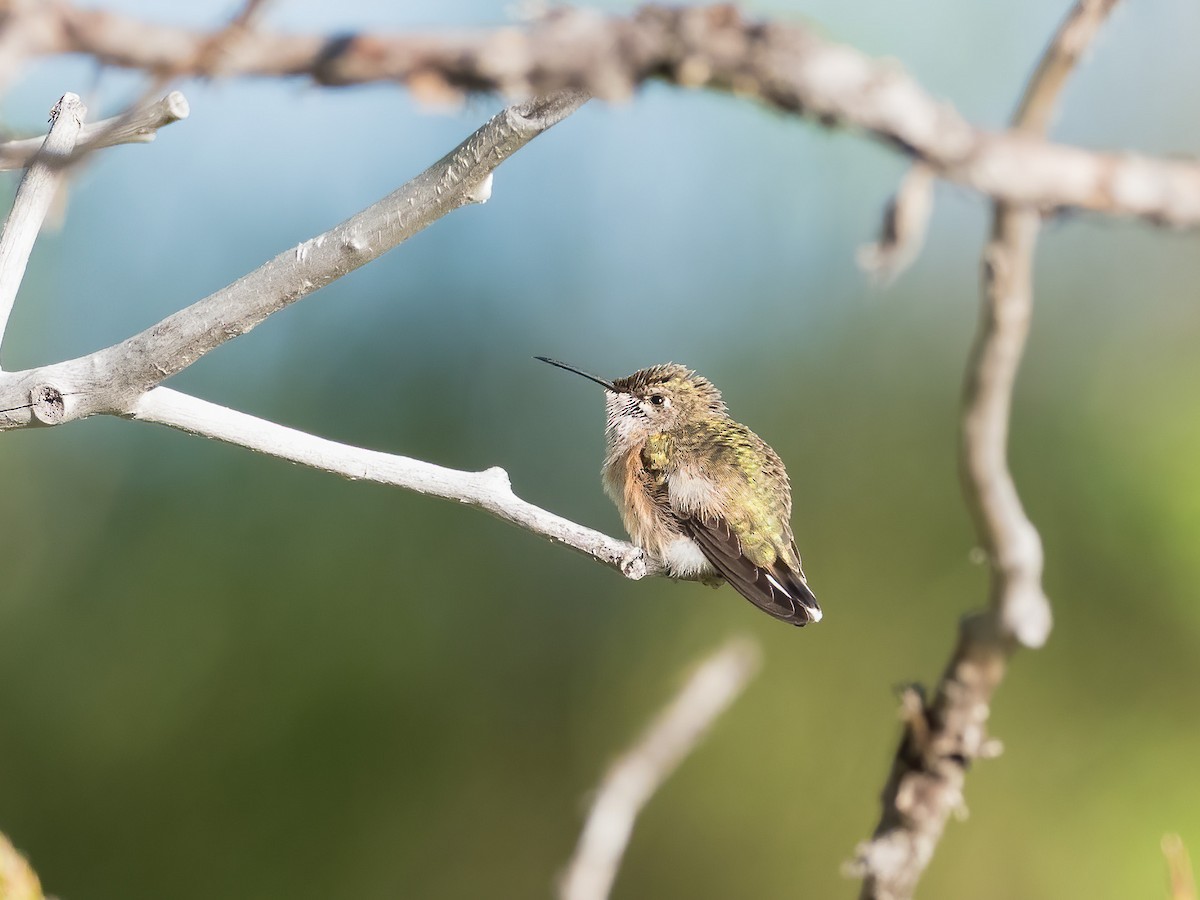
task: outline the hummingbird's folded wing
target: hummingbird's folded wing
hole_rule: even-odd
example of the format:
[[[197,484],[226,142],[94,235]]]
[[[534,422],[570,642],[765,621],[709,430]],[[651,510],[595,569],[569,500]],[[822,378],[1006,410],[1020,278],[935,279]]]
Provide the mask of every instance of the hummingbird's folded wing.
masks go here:
[[[727,521],[720,517],[709,518],[685,517],[682,521],[689,535],[720,574],[741,594],[765,612],[780,620],[799,626],[821,620],[821,611],[815,596],[800,573],[794,571],[779,557],[769,565],[756,565],[744,552],[740,541]]]

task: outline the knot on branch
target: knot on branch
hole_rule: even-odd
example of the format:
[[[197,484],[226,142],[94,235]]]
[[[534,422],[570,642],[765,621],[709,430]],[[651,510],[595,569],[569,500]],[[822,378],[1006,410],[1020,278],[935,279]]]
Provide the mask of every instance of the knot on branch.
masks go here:
[[[471,204],[482,204],[487,202],[490,198],[492,194],[493,184],[493,173],[489,172],[483,179],[469,189],[464,195],[464,205]]]
[[[482,484],[492,490],[507,493],[512,493],[511,480],[507,472],[504,468],[497,466],[493,466],[479,473],[478,476]]]
[[[44,425],[58,425],[65,419],[66,412],[63,394],[55,387],[48,385],[40,385],[33,388],[30,392],[31,410],[34,417]]]

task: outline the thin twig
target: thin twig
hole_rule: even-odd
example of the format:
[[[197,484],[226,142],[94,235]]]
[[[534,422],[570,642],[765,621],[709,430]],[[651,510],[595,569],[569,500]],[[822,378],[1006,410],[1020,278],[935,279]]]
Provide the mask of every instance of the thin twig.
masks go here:
[[[580,92],[565,92],[510,107],[493,118],[445,157],[387,197],[326,232],[284,252],[244,277],[122,342],[81,358],[0,377],[0,430],[47,421],[30,402],[31,391],[50,391],[58,396],[51,421],[61,423],[98,413],[126,413],[143,392],[187,367],[215,347],[252,329],[267,317],[381,255],[450,212],[465,205],[484,202],[490,196],[492,171],[528,142],[580,107],[588,98]]]
[[[873,243],[860,247],[856,257],[859,265],[877,285],[888,286],[909,267],[919,254],[924,244],[933,205],[934,172],[926,164],[918,162],[909,169],[885,211],[879,238]]]
[[[187,118],[189,114],[189,106],[183,94],[177,91],[172,92],[154,103],[138,106],[126,113],[82,126],[71,158],[76,159],[84,154],[103,148],[128,143],[147,143],[155,140],[158,129]],[[42,145],[44,137],[13,140],[0,143],[0,170],[18,169],[27,165]]]
[[[507,473],[497,466],[481,472],[456,471],[418,460],[337,443],[158,386],[140,397],[128,415],[133,419],[166,425],[189,433],[212,438],[306,466],[350,478],[391,485],[480,508],[505,521],[583,553],[635,580],[664,573],[660,565],[632,545],[575,523],[540,508],[514,495]]]
[[[86,110],[77,94],[69,93],[63,95],[51,112],[51,126],[34,161],[29,167],[20,184],[9,216],[0,235],[0,341],[2,341],[17,293],[22,282],[32,249],[63,176],[63,170],[76,144]]]
[[[598,789],[573,856],[560,883],[560,900],[603,900],[608,897],[637,818],[645,804],[700,742],[717,718],[738,698],[761,664],[758,645],[744,639],[734,639],[701,662],[671,704],[661,711],[635,745],[611,766]]]
[[[646,5],[629,17],[606,16],[591,10],[559,9],[526,27],[438,34],[305,35],[256,30],[241,33],[222,58],[220,72],[227,76],[308,77],[321,84],[340,85],[393,80],[441,97],[448,91],[493,91],[524,96],[577,87],[605,99],[621,99],[649,78],[750,96],[785,112],[810,116],[828,125],[864,130],[919,160],[940,176],[999,200],[1047,209],[1074,207],[1177,226],[1200,226],[1200,163],[1127,154],[1104,154],[1048,143],[1029,134],[987,132],[973,127],[953,107],[929,94],[893,61],[875,60],[850,47],[832,43],[802,24],[744,20],[732,5],[675,8]],[[205,75],[197,63],[215,33],[158,24],[105,10],[87,9],[63,3],[36,4],[11,16],[10,28],[25,36],[24,55],[83,53],[107,65]],[[1053,88],[1058,68],[1037,78]]]
[[[1040,647],[1051,628],[1050,607],[1041,587],[1042,549],[1036,530],[1025,514],[1005,460],[1012,395],[1032,309],[1032,258],[1040,222],[1037,210],[996,204],[992,236],[984,255],[984,290],[979,330],[967,369],[962,426],[963,488],[991,566],[990,607],[963,620],[956,646],[931,703],[906,727],[884,791],[882,816],[872,839],[858,848],[855,870],[863,877],[862,900],[908,900],[937,846],[949,815],[962,806],[966,768],[975,759],[995,753],[985,730],[992,698],[1016,646]],[[1044,130],[1067,75],[1115,5],[1117,0],[1079,0],[1066,18],[1037,67],[1013,120],[1016,130]]]

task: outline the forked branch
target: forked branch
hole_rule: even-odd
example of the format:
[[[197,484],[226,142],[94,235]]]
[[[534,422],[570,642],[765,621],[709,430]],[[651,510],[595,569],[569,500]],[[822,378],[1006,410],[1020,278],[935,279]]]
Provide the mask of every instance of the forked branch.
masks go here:
[[[83,126],[79,133],[73,154],[75,158],[102,148],[129,143],[146,143],[155,140],[159,129],[187,118],[189,114],[189,106],[183,94],[173,90],[159,101],[141,106],[137,106],[125,113]],[[26,167],[42,145],[44,138],[29,138],[0,142],[0,170]]]
[[[932,856],[950,814],[962,806],[965,772],[972,761],[995,751],[985,732],[991,700],[1016,646],[1039,647],[1047,638],[1051,625],[1050,607],[1041,587],[1042,551],[1038,533],[1023,511],[1006,459],[1012,395],[1032,311],[1032,261],[1039,224],[1038,210],[997,203],[983,266],[983,300],[979,328],[967,369],[961,429],[961,457],[965,497],[974,514],[979,540],[987,552],[991,580],[989,608],[964,620],[955,648],[931,702],[910,692],[904,732],[884,791],[882,817],[871,840],[859,846],[855,868],[863,878],[862,900],[908,900],[917,883]],[[1032,78],[1013,121],[1017,130],[1042,132],[1049,126],[1050,112],[1067,76],[1099,29],[1117,0],[1079,0],[1059,29]]]

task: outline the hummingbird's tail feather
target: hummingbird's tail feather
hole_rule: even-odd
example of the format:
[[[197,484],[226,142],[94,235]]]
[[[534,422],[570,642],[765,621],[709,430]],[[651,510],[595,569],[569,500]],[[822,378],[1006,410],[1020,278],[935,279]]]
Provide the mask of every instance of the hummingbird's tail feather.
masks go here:
[[[800,627],[821,620],[822,614],[818,601],[801,573],[794,570],[778,557],[770,566],[758,566],[744,554],[741,543],[726,521],[719,519],[707,522],[696,518],[683,520],[689,534],[715,568],[742,596],[773,617]]]
[[[819,604],[815,595],[802,577],[797,577],[790,583],[794,598],[796,602],[811,623],[820,621],[823,615]]]

